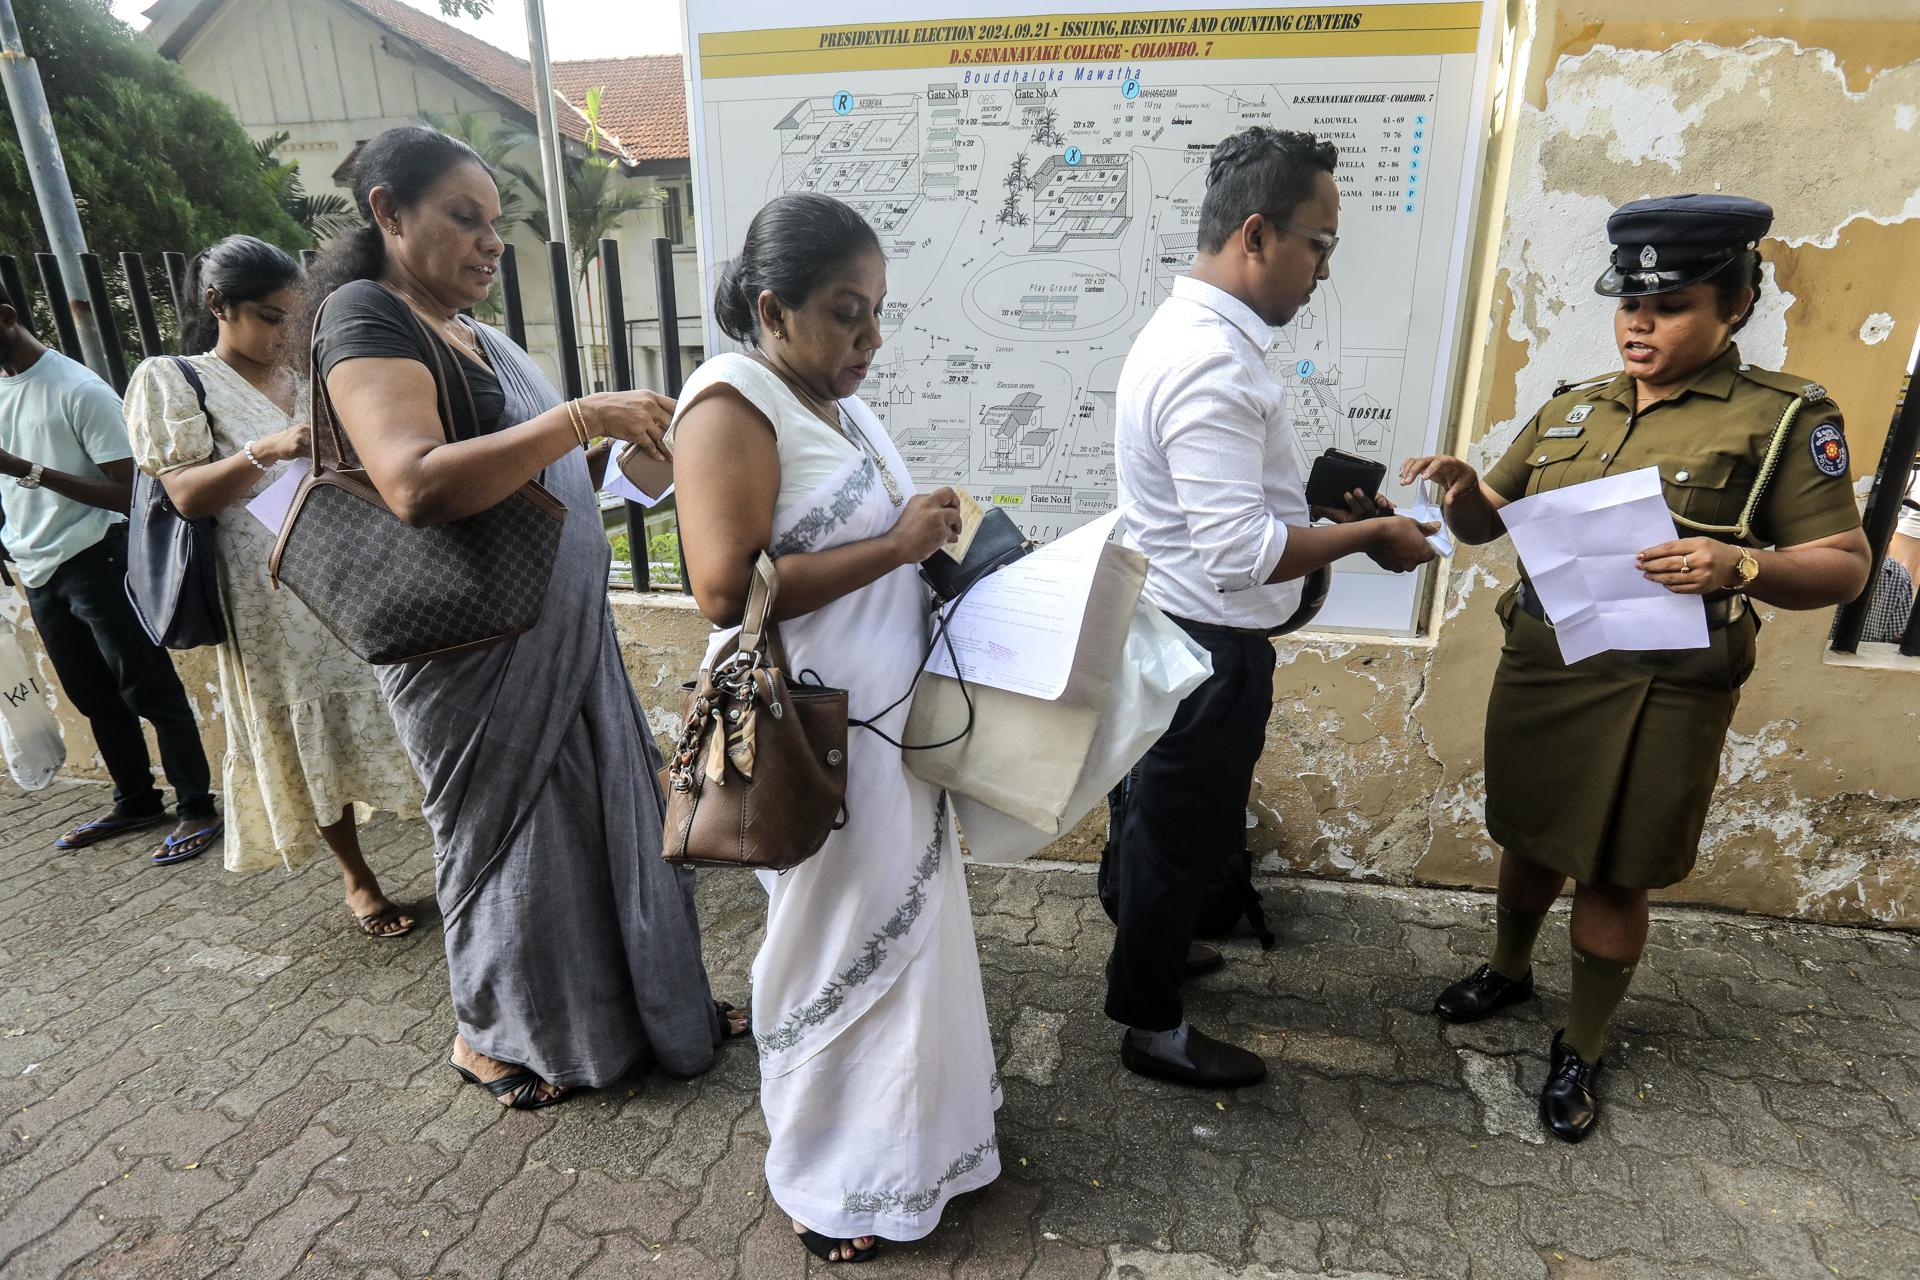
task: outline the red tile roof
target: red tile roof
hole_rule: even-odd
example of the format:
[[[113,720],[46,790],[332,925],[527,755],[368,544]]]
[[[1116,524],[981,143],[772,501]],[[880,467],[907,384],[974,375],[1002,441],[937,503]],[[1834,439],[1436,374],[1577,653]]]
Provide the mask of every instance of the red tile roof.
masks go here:
[[[555,90],[583,107],[590,87],[604,86],[601,111],[601,125],[621,140],[635,161],[686,159],[689,154],[685,89],[681,56],[668,54],[557,62],[553,66]]]
[[[340,0],[382,26],[533,114],[536,100],[530,64],[462,30],[397,0]],[[585,142],[588,122],[560,85],[556,65],[555,102],[555,124],[566,137]],[[610,149],[620,153],[619,130],[608,123],[605,130],[617,139]]]

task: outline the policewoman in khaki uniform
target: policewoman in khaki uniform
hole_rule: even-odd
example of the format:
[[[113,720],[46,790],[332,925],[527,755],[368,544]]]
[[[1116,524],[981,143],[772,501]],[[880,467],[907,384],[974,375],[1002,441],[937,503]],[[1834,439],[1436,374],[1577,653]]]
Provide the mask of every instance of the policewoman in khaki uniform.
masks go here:
[[[1461,541],[1483,544],[1504,534],[1499,509],[1520,497],[1655,466],[1681,537],[1640,551],[1637,569],[1670,591],[1703,598],[1711,641],[1707,649],[1600,653],[1570,666],[1562,662],[1553,628],[1523,578],[1496,606],[1507,633],[1488,708],[1485,751],[1488,833],[1502,846],[1495,946],[1489,962],[1440,993],[1435,1013],[1452,1022],[1472,1022],[1534,994],[1531,953],[1540,924],[1569,877],[1575,881],[1568,1025],[1555,1035],[1539,1111],[1549,1132],[1579,1142],[1597,1119],[1596,1081],[1610,1017],[1627,988],[1648,932],[1648,890],[1679,883],[1692,869],[1739,689],[1756,665],[1757,600],[1779,608],[1814,609],[1853,599],[1864,587],[1871,558],[1854,502],[1840,411],[1816,381],[1751,366],[1731,340],[1751,314],[1763,283],[1756,245],[1772,224],[1768,205],[1740,197],[1689,195],[1630,202],[1608,219],[1612,257],[1595,290],[1619,300],[1613,328],[1624,371],[1558,389],[1484,480],[1457,457],[1411,459],[1402,469],[1403,482],[1430,478],[1443,489],[1448,523]]]

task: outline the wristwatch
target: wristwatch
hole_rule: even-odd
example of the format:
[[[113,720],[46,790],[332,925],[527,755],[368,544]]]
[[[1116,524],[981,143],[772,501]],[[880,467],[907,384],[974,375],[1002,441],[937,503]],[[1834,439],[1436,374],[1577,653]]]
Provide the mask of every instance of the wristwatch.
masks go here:
[[[1734,588],[1744,589],[1750,586],[1759,576],[1760,568],[1759,563],[1750,550],[1742,549],[1741,557],[1736,566]]]
[[[18,486],[23,489],[37,489],[41,487],[45,467],[41,464],[34,464],[29,467],[28,472],[17,480]]]

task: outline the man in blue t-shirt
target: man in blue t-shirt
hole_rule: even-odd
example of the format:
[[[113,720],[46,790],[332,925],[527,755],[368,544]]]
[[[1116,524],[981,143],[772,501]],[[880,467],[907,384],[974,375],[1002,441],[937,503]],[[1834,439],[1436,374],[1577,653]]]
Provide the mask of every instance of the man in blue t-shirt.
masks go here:
[[[143,717],[154,726],[165,773],[175,792],[179,820],[151,859],[162,866],[199,855],[219,839],[222,827],[210,788],[210,770],[190,705],[170,657],[146,635],[126,595],[127,512],[133,477],[131,453],[118,396],[89,369],[39,344],[0,290],[0,532],[59,682],[77,710],[87,718],[114,786],[114,809],[60,836],[55,847],[71,851],[132,830],[168,822],[140,722]]]

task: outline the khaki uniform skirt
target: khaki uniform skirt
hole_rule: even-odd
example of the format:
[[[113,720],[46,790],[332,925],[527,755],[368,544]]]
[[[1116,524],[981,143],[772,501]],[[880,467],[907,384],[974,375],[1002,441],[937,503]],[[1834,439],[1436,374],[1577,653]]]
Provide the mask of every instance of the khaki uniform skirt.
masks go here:
[[[1584,883],[1652,889],[1680,882],[1693,867],[1739,691],[1755,665],[1758,618],[1751,609],[1735,623],[1710,631],[1708,649],[1666,651],[1607,651],[1567,667],[1551,626],[1517,607],[1515,587],[1497,603],[1506,637],[1488,706],[1485,744],[1488,832],[1504,849]]]

